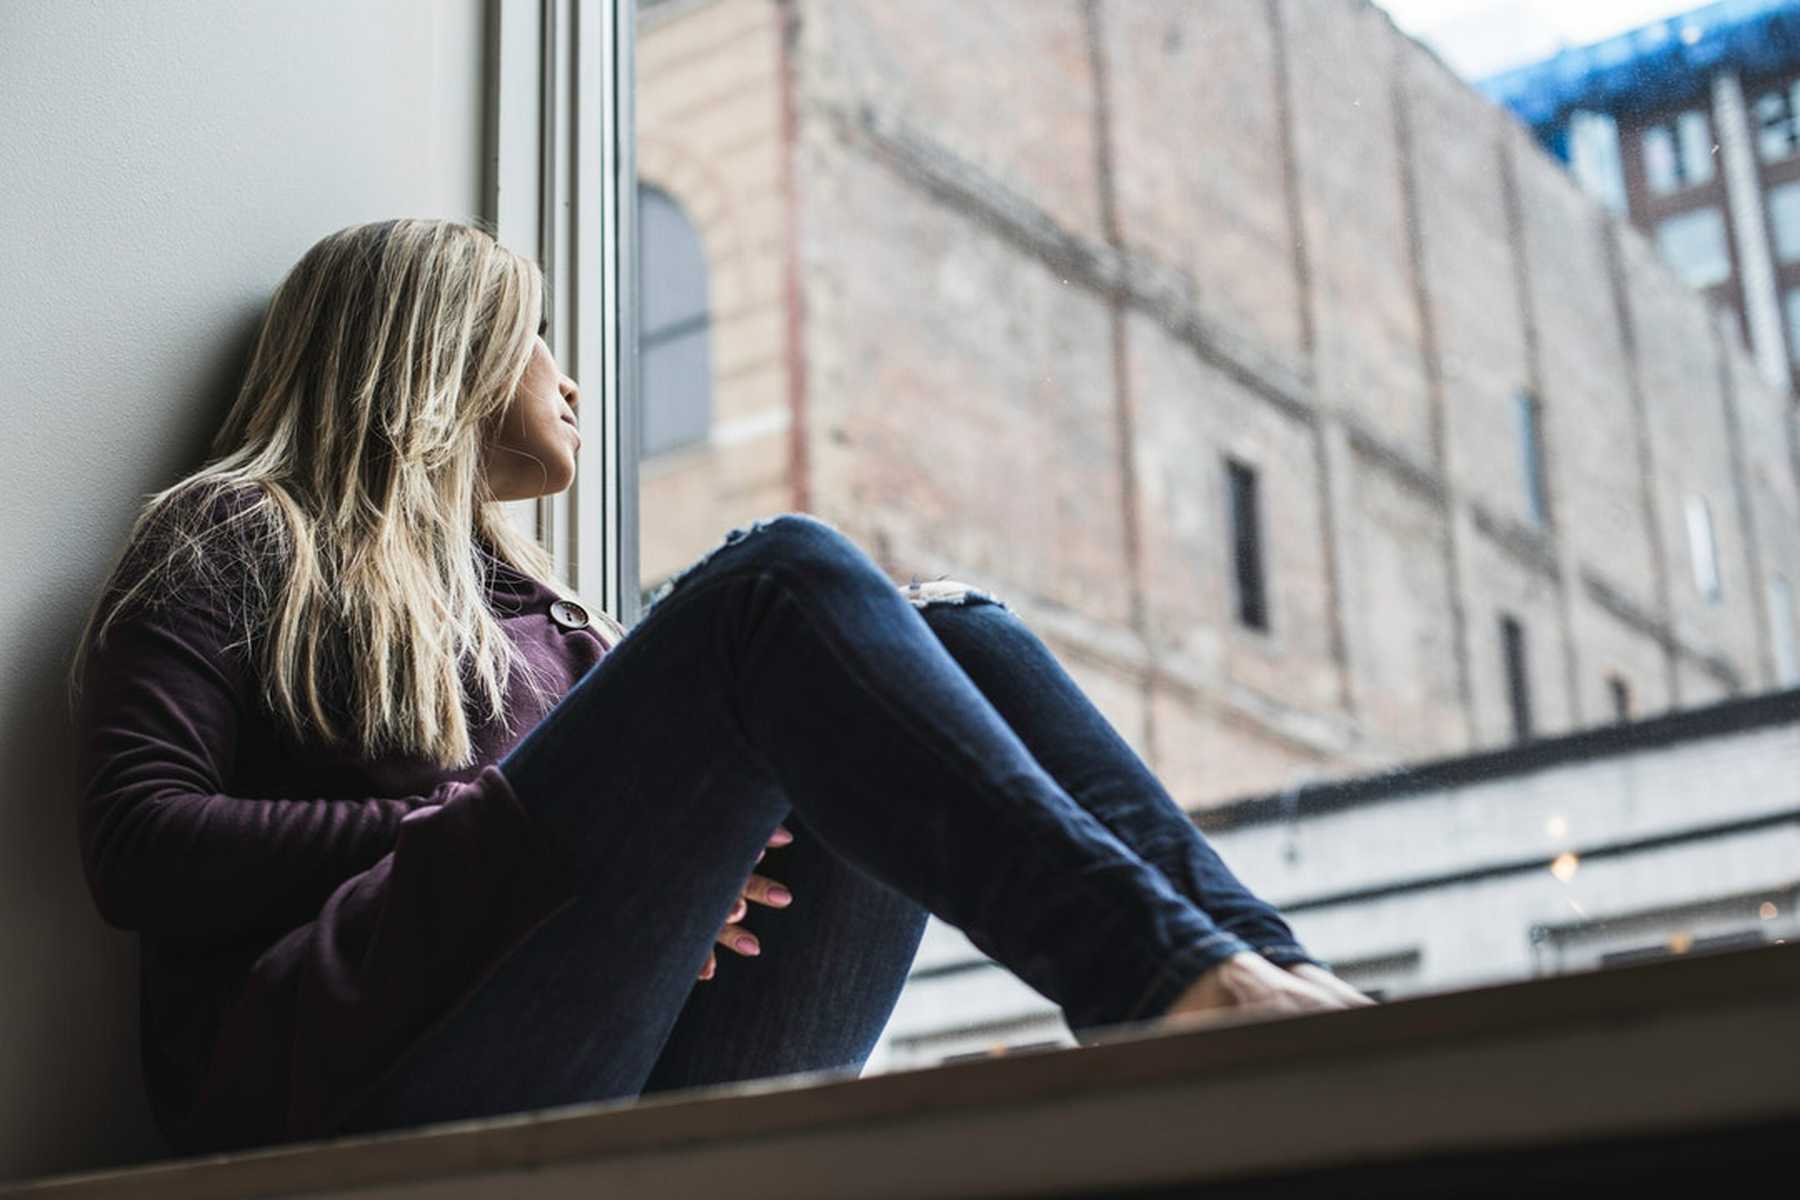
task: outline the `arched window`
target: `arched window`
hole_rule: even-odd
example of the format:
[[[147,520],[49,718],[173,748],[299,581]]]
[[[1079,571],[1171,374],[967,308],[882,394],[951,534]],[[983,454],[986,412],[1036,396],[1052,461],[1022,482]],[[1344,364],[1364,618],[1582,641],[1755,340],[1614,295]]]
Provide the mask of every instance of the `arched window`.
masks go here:
[[[707,269],[702,243],[691,221],[670,196],[654,186],[639,185],[639,335],[640,457],[648,457],[707,438],[710,424],[712,380]]]

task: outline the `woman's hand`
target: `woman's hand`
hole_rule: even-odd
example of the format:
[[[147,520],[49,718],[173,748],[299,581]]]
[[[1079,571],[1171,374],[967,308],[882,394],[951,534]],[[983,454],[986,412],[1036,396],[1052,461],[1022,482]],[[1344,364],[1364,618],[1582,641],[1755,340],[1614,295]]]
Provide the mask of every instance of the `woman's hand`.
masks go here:
[[[1368,1006],[1376,1003],[1373,999],[1324,968],[1312,963],[1302,962],[1289,965],[1285,968],[1292,974],[1311,983],[1351,1007]]]
[[[760,954],[760,945],[754,935],[737,923],[746,915],[750,899],[774,908],[785,908],[791,901],[791,895],[780,884],[764,876],[752,874],[723,926],[715,938],[715,943],[727,946],[746,957]],[[793,842],[794,834],[778,823],[768,842],[768,846],[780,846]],[[716,972],[716,954],[711,950],[698,978],[702,980],[711,979]],[[758,863],[766,854],[766,848],[757,855]]]

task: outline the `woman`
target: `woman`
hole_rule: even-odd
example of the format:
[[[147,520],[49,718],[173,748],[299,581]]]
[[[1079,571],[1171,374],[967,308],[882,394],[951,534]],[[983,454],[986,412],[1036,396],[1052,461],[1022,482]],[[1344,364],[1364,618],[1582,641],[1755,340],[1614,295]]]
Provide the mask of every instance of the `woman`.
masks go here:
[[[1305,954],[1280,916],[1242,886],[1033,634],[996,598],[946,581],[897,589],[856,545],[820,519],[793,513],[753,522],[679,575],[629,634],[565,586],[543,548],[510,525],[498,503],[564,490],[575,472],[577,390],[543,342],[540,270],[478,229],[446,221],[400,220],[347,227],[314,245],[278,288],[208,465],[148,501],[89,620],[71,676],[81,751],[80,849],[104,919],[142,935],[144,1065],[158,1122],[179,1153],[222,1150],[820,1069],[860,1070],[890,1014],[931,911],[1058,1004],[1078,1033],[1133,1019],[1186,1023],[1230,1007],[1294,1013],[1370,1002]]]

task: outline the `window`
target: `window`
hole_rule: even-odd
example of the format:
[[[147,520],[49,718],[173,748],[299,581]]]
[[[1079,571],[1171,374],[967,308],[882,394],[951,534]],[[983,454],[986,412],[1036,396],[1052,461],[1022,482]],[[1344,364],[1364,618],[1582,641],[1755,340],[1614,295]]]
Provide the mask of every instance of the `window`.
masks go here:
[[[707,438],[711,421],[712,377],[707,263],[699,235],[678,204],[661,189],[640,185],[639,358],[641,404],[640,453],[644,458]]]
[[[1800,288],[1789,288],[1784,295],[1784,309],[1790,360],[1800,364]]]
[[[1688,285],[1695,288],[1709,287],[1728,280],[1732,273],[1730,254],[1724,220],[1719,208],[1708,206],[1667,218],[1656,228],[1656,244],[1663,258]]]
[[[1710,603],[1716,603],[1722,596],[1714,528],[1708,503],[1704,496],[1694,495],[1688,498],[1686,509],[1686,520],[1695,585],[1701,596]]]
[[[1631,718],[1632,701],[1630,689],[1626,680],[1618,674],[1608,675],[1607,684],[1615,720],[1620,723],[1628,722]]]
[[[1800,261],[1800,183],[1790,183],[1769,189],[1766,204],[1774,248],[1778,261],[1785,263]]]
[[[1623,215],[1628,212],[1617,122],[1610,114],[1577,110],[1570,115],[1569,138],[1571,170],[1584,189],[1614,213]]]
[[[1520,622],[1514,616],[1502,614],[1500,621],[1502,647],[1514,738],[1518,742],[1529,741],[1532,735],[1531,701],[1526,657],[1525,632]]]
[[[1641,141],[1646,183],[1654,194],[1666,194],[1710,182],[1715,176],[1715,147],[1708,115],[1703,110],[1688,110],[1671,121],[1656,124],[1645,129]]]
[[[1776,162],[1792,156],[1800,146],[1800,125],[1796,121],[1796,113],[1800,108],[1796,101],[1796,93],[1800,91],[1800,80],[1794,85],[1762,92],[1753,103],[1753,119],[1760,156],[1764,162]]]
[[[1270,628],[1261,545],[1258,477],[1255,468],[1230,458],[1227,462],[1229,502],[1238,620],[1244,627],[1265,632]]]
[[[1771,577],[1768,587],[1769,595],[1768,615],[1771,626],[1771,644],[1776,666],[1777,680],[1782,687],[1791,687],[1800,682],[1800,646],[1796,642],[1794,609],[1791,584],[1784,575],[1776,574]]]
[[[1549,512],[1548,496],[1543,467],[1542,440],[1537,397],[1530,390],[1517,393],[1516,400],[1523,483],[1529,512],[1532,520],[1539,525],[1547,524]]]

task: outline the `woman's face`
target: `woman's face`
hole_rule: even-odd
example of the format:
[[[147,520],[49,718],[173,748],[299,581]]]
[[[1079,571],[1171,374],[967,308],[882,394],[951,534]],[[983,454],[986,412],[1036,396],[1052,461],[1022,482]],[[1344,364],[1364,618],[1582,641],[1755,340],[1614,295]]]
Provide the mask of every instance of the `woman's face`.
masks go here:
[[[495,496],[502,500],[524,499],[562,492],[574,479],[580,438],[575,423],[580,393],[574,380],[562,374],[541,334],[535,340],[531,360],[510,405],[484,449],[484,471]]]

